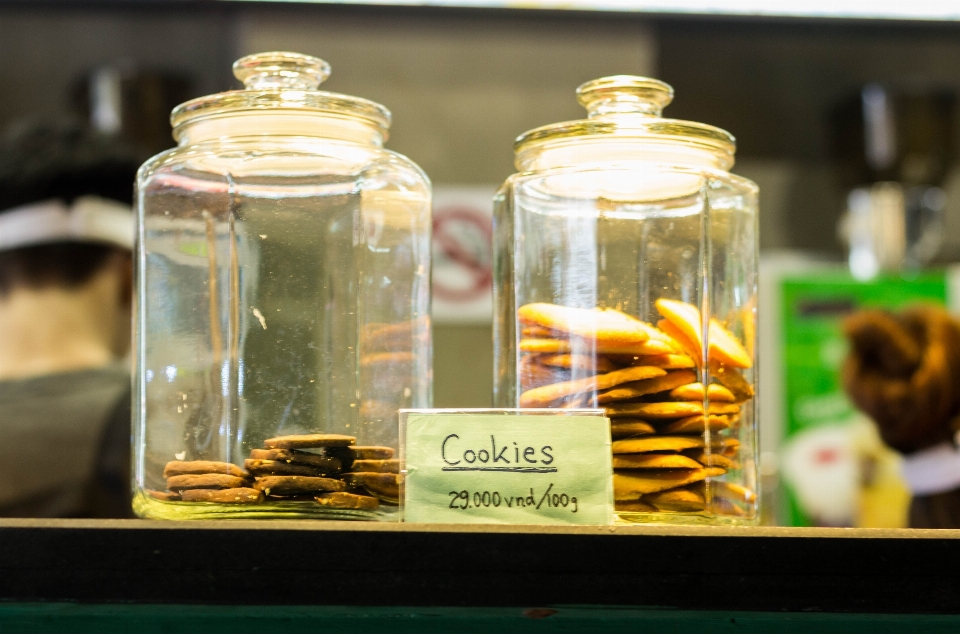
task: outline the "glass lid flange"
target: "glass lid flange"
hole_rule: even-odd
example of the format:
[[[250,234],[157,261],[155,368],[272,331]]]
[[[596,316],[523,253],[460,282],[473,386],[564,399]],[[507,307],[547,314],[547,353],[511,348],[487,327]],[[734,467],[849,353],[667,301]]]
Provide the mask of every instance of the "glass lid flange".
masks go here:
[[[233,73],[244,85],[244,89],[224,92],[193,99],[178,106],[172,111],[171,122],[176,138],[178,128],[201,119],[247,114],[313,114],[357,119],[376,127],[385,139],[391,122],[391,114],[387,108],[375,102],[357,97],[318,90],[319,86],[330,76],[331,68],[327,62],[316,57],[292,52],[275,51],[248,55],[237,60],[233,66]]]
[[[558,143],[572,142],[579,139],[649,142],[660,144],[676,144],[708,151],[715,154],[719,165],[732,167],[736,144],[735,138],[729,132],[714,126],[695,122],[663,118],[662,110],[673,101],[674,91],[670,85],[657,79],[630,75],[616,75],[596,79],[583,84],[576,91],[578,101],[587,111],[587,119],[552,124],[533,129],[518,137],[514,145],[518,168],[527,163],[523,156],[531,151],[537,151]]]

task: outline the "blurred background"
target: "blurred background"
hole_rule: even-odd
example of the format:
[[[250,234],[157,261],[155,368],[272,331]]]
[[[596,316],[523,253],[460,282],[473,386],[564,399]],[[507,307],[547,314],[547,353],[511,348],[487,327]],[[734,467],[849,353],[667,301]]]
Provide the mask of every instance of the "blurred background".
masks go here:
[[[726,2],[735,10],[717,13],[677,12],[689,3],[662,2],[645,10],[558,10],[196,1],[84,2],[2,2],[0,12],[0,130],[45,120],[73,119],[129,142],[142,160],[173,145],[167,118],[172,107],[186,99],[238,87],[229,68],[242,54],[287,49],[324,58],[334,70],[324,89],[365,97],[386,105],[395,117],[387,146],[418,162],[435,184],[435,406],[478,407],[490,405],[492,383],[489,238],[490,196],[513,170],[512,140],[530,128],[584,116],[573,92],[584,81],[610,74],[652,75],[673,85],[677,95],[666,116],[709,123],[731,131],[738,140],[736,172],[760,186],[762,274],[761,330],[763,463],[768,522],[841,525],[903,525],[908,494],[896,476],[896,456],[886,452],[842,394],[837,373],[845,351],[839,319],[858,305],[898,307],[914,297],[950,305],[955,276],[949,264],[960,258],[960,170],[953,152],[959,134],[952,101],[960,89],[960,23],[944,3],[919,3],[893,16],[817,17],[838,8],[797,1],[777,15],[748,15],[750,2]],[[886,195],[869,187],[878,182],[901,183],[900,198],[922,197],[906,242],[916,248],[889,265],[871,260],[858,272],[844,238],[857,230],[854,221],[841,222],[858,187],[869,197]],[[811,473],[805,460],[818,466],[823,482],[793,482],[783,494],[785,472]]]

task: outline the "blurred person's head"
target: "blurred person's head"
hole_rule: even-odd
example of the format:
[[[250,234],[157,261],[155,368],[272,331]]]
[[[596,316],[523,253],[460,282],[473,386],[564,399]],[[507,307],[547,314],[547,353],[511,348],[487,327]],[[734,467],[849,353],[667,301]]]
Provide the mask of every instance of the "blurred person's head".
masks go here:
[[[70,123],[24,125],[0,137],[0,380],[103,366],[125,355],[129,348],[132,271],[130,249],[133,237],[131,208],[137,160],[120,142]]]

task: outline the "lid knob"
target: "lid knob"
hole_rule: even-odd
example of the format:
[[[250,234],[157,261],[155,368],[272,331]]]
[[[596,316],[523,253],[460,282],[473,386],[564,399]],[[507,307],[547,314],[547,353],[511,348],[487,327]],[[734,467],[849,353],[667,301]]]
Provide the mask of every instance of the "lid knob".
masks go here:
[[[247,90],[315,90],[330,76],[330,65],[324,60],[311,56],[289,52],[265,52],[242,57],[234,63],[233,70],[235,77],[243,82]]]
[[[578,102],[587,109],[589,118],[601,117],[609,115],[630,114],[657,117],[661,116],[663,108],[673,100],[673,90],[671,86],[659,80],[639,76],[625,75],[618,75],[600,78],[583,84],[577,89]]]

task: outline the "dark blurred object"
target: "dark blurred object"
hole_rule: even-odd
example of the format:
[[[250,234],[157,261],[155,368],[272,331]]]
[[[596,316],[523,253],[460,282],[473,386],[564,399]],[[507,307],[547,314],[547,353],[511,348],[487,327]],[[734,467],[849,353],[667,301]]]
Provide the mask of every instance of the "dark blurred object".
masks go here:
[[[137,68],[131,61],[120,61],[96,68],[78,82],[73,89],[73,101],[78,112],[98,132],[118,136],[135,147],[140,161],[174,146],[168,114],[178,105],[193,96],[190,79],[180,74],[164,71]]]
[[[91,131],[73,120],[59,122],[27,123],[11,128],[0,139],[0,213],[24,205],[57,198],[69,206],[79,197],[92,194],[132,206],[134,181],[139,162],[134,150],[117,139]],[[50,244],[35,244],[12,250],[0,250],[0,297],[8,294],[18,285],[41,287],[53,284],[75,287],[87,281],[116,249],[108,245],[92,243],[62,242]]]
[[[955,156],[954,137],[956,94],[947,90],[916,91],[900,90],[875,84],[866,85],[856,96],[842,103],[835,111],[832,119],[835,155],[839,163],[839,175],[842,186],[847,189],[879,182],[897,182],[907,187],[922,185],[941,185]]]
[[[122,361],[129,347],[132,270],[131,263],[133,182],[139,163],[134,152],[115,137],[97,133],[76,122],[25,123],[0,137],[0,218],[6,229],[0,232],[0,404],[0,516],[67,517],[130,517],[130,383],[129,362]],[[87,215],[100,221],[68,235],[47,231],[50,208],[62,209],[62,216],[75,218],[81,208],[106,207],[111,215]],[[121,240],[103,240],[103,223],[127,211]]]
[[[830,118],[840,183],[848,193],[848,211],[841,223],[841,233],[849,244],[851,272],[859,279],[869,279],[884,270],[918,269],[933,260],[939,253],[942,233],[944,196],[941,186],[955,157],[954,137],[956,94],[946,90],[906,90],[870,84],[838,107]]]
[[[960,475],[960,456],[952,442],[960,427],[960,326],[940,307],[917,307],[895,314],[878,310],[856,312],[845,320],[844,330],[852,345],[843,369],[843,386],[856,406],[874,420],[884,442],[906,456],[908,464],[914,455],[929,463],[929,456],[946,459],[933,466],[946,472],[943,477],[949,490],[939,491],[925,485],[919,490],[910,476],[910,469],[904,469],[915,495],[911,504],[910,523],[912,527],[960,528],[960,491],[954,484]]]

